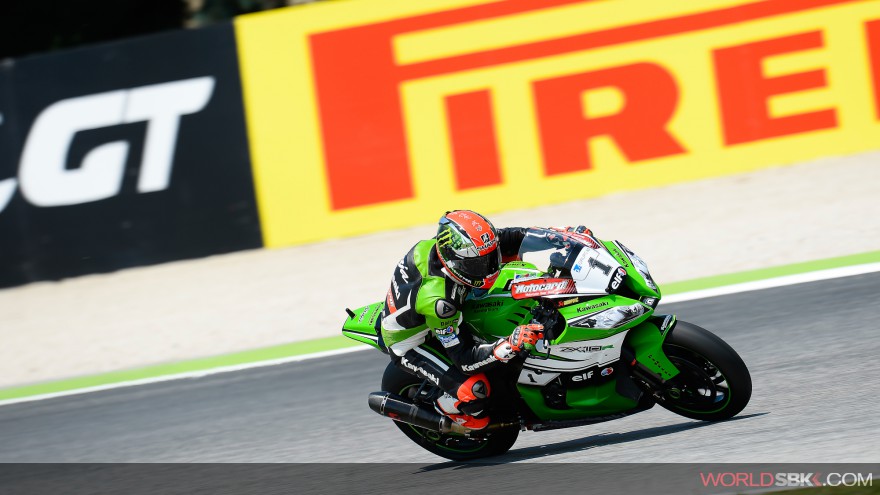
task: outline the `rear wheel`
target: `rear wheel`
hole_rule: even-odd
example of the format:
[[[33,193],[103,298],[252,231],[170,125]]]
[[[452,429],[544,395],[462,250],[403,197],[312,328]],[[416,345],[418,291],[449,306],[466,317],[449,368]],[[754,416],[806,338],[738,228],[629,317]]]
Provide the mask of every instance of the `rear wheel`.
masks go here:
[[[480,432],[470,437],[453,433],[443,434],[401,422],[395,421],[395,425],[408,437],[414,442],[426,450],[436,455],[455,461],[464,461],[500,455],[508,451],[516,441],[519,433],[519,428],[504,428],[484,433]],[[413,401],[416,392],[423,384],[423,380],[399,369],[393,363],[389,363],[382,378],[382,390],[396,394]],[[433,407],[433,405],[418,404],[422,407]]]
[[[665,390],[658,404],[671,411],[688,418],[711,421],[729,419],[744,409],[751,397],[752,387],[751,379],[748,369],[736,351],[720,338],[703,328],[680,320],[665,339],[663,351],[680,372],[671,382],[671,386]]]

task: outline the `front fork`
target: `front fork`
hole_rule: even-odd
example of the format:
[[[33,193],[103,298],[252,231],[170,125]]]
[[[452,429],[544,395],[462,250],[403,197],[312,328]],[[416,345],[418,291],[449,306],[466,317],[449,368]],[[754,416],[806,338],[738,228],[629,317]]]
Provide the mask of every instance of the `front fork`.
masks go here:
[[[634,378],[658,400],[664,400],[666,395],[673,396],[677,391],[675,376],[679,375],[679,370],[668,358],[662,348],[665,338],[674,327],[677,321],[675,315],[654,315],[646,321],[630,330],[625,341],[626,349],[622,358],[627,360]]]

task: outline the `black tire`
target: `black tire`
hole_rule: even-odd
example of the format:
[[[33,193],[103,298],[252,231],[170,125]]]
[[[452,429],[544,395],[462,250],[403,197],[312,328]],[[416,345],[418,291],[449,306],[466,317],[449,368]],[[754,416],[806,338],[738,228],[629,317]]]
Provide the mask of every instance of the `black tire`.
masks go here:
[[[441,434],[394,420],[395,425],[409,438],[418,445],[430,452],[441,457],[455,461],[467,461],[500,455],[508,451],[514,445],[519,433],[519,428],[504,428],[485,433],[480,436],[468,437],[456,434]],[[396,394],[409,399],[422,384],[423,380],[396,367],[393,363],[389,363],[383,375],[382,384],[382,390]]]
[[[752,391],[751,377],[745,364],[736,351],[720,338],[699,326],[680,320],[667,336],[662,349],[680,372],[672,381],[675,385],[666,391],[658,404],[670,411],[688,418],[709,421],[717,421],[731,418],[743,410],[749,402]]]

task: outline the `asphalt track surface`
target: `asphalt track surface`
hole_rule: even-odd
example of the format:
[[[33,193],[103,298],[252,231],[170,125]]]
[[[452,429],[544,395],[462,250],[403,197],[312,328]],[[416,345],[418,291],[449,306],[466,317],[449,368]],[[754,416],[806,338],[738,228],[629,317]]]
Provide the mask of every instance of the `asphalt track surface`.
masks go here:
[[[664,305],[657,310],[709,328],[733,346],[749,366],[755,387],[751,403],[736,419],[720,423],[706,423],[683,418],[658,407],[624,419],[597,425],[546,432],[523,432],[511,451],[494,462],[875,462],[880,460],[880,429],[876,426],[880,410],[880,340],[877,323],[880,274],[876,273]],[[366,394],[377,389],[387,358],[376,351],[368,350],[335,357],[12,405],[0,406],[0,462],[392,462],[438,463],[444,461],[411,443],[387,420],[367,409]]]

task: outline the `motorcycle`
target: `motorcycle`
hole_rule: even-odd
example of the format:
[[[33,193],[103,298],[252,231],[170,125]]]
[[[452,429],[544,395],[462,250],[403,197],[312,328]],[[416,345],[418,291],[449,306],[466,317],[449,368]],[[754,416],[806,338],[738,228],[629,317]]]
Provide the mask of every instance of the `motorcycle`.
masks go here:
[[[504,264],[494,285],[486,290],[473,290],[463,304],[463,325],[469,325],[478,337],[490,343],[509,335],[518,324],[541,323],[545,336],[520,357],[487,372],[492,392],[489,407],[490,425],[484,429],[472,432],[435,410],[434,401],[443,393],[437,387],[389,363],[382,378],[381,391],[369,393],[368,404],[373,411],[393,419],[397,427],[412,441],[436,455],[459,462],[502,454],[511,448],[522,430],[543,431],[593,424],[618,419],[653,408],[655,404],[687,418],[709,421],[730,419],[744,409],[752,394],[751,374],[739,355],[723,340],[702,327],[678,319],[673,315],[654,314],[662,294],[643,260],[619,241],[603,241],[581,226],[576,229],[528,228],[516,260]],[[341,333],[387,353],[380,330],[383,301],[348,311]]]

